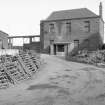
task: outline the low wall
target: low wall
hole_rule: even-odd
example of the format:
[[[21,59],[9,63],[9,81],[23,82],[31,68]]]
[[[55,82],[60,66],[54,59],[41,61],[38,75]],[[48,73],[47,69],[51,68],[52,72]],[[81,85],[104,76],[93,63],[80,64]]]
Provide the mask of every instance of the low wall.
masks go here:
[[[15,55],[19,53],[19,50],[17,49],[0,49],[0,55],[7,55],[5,54],[10,55]]]

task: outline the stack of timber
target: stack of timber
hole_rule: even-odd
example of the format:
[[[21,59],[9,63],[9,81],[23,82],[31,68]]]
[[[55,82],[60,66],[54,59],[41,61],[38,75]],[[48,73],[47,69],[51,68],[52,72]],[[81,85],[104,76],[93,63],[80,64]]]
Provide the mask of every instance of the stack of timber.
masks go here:
[[[35,73],[37,70],[37,69],[36,65],[35,65],[27,52],[21,52],[19,53],[19,57],[18,57],[20,62],[24,68],[26,73],[30,75],[31,77],[34,73],[35,75]]]
[[[2,65],[0,65],[0,90],[1,88],[5,88],[9,87],[9,82],[10,82],[8,78],[9,78],[4,69]]]
[[[40,59],[40,56],[34,52],[32,51],[28,52],[28,53],[30,57],[30,58],[34,64],[37,68],[38,70],[40,68],[41,62],[39,59]]]
[[[14,84],[19,82],[20,81],[21,81],[27,78],[27,76],[22,69],[18,62],[12,62],[10,63],[6,63],[5,66],[6,72],[10,77],[12,80]]]
[[[28,79],[32,77],[36,72],[37,71],[38,71],[41,65],[40,61],[40,57],[39,59],[36,55],[33,54],[35,53],[29,53],[24,51],[20,51],[22,52],[18,52],[20,53],[14,56],[12,55],[6,55],[0,56],[0,89],[8,88],[11,84],[12,85],[23,82]]]

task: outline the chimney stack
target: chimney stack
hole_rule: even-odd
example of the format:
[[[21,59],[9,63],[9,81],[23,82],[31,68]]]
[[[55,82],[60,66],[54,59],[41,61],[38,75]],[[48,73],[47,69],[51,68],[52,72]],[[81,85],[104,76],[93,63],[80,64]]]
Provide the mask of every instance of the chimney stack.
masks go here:
[[[102,2],[100,2],[99,9],[99,15],[102,19],[103,16],[101,15],[103,15],[102,11],[103,12]]]

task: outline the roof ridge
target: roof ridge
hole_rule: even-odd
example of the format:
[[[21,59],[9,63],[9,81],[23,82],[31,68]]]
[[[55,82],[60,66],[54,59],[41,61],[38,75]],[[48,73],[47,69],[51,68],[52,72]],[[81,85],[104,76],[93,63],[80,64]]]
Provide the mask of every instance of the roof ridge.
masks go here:
[[[50,16],[48,16],[47,20],[52,20],[65,19],[79,18],[90,17],[95,17],[99,16],[90,10],[86,8],[78,8],[76,9],[64,10],[60,10],[52,12]]]
[[[65,11],[63,12],[68,11],[77,10],[86,9],[88,8],[75,8],[77,9],[74,8],[72,9],[68,9],[68,10],[66,9],[62,10],[64,9],[55,11],[52,12],[58,12]]]

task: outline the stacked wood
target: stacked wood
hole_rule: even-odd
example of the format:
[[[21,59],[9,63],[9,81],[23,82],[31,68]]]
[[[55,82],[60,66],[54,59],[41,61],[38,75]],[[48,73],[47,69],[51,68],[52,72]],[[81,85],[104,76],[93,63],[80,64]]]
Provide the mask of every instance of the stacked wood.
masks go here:
[[[9,82],[10,82],[6,73],[2,65],[0,65],[0,89],[9,87]]]
[[[9,86],[14,84],[21,83],[21,82],[26,80],[30,78],[34,75],[37,70],[39,70],[40,66],[41,62],[40,64],[40,59],[36,54],[22,51],[20,52],[19,53],[19,54],[14,56],[10,55],[4,55],[0,56],[0,88],[5,88],[9,87]]]
[[[41,62],[39,59],[40,59],[40,56],[37,56],[39,55],[34,52],[30,51],[29,54],[30,58],[34,64],[37,68],[38,70],[40,68]]]
[[[6,73],[10,76],[13,81],[14,84],[19,82],[20,81],[21,81],[27,78],[27,76],[22,69],[18,62],[13,62],[9,63],[5,63],[5,65]]]
[[[28,74],[33,75],[36,71],[37,69],[36,65],[34,65],[33,61],[32,63],[32,58],[31,60],[29,54],[25,52],[21,52],[20,54],[19,52],[19,59],[27,73]]]

